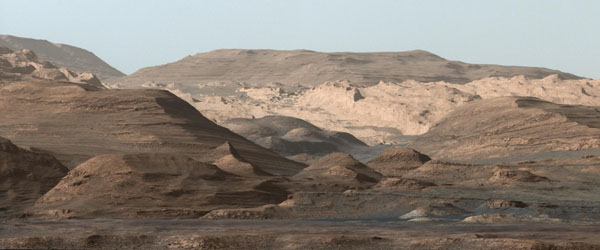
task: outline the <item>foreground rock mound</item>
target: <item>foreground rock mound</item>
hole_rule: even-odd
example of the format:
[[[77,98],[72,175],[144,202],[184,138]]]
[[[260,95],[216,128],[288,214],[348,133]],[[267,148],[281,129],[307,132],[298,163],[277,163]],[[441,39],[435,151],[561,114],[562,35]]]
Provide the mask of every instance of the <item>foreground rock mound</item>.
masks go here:
[[[186,154],[204,162],[211,162],[217,159],[204,159],[211,156],[210,151],[228,141],[245,160],[269,173],[293,175],[306,166],[282,157],[249,141],[225,128],[219,126],[209,120],[187,103],[167,91],[159,90],[110,90],[93,88],[88,85],[45,81],[41,82],[24,82],[14,83],[0,88],[0,128],[0,132],[16,143],[27,145],[51,152],[62,162],[71,168],[94,156],[105,154],[151,153],[173,153]]]
[[[381,154],[367,162],[367,165],[386,176],[401,176],[402,173],[408,170],[416,168],[431,160],[429,156],[423,154],[411,148],[405,147],[391,146],[382,152]]]
[[[94,218],[101,217],[124,218],[145,218],[160,217],[194,218],[202,216],[212,210],[223,208],[254,207],[284,201],[287,197],[288,192],[271,180],[239,177],[225,172],[213,165],[202,163],[185,156],[165,154],[130,154],[126,155],[106,155],[94,157],[72,170],[51,190],[38,200],[31,212],[37,216],[57,218]]]
[[[569,105],[557,104],[530,97],[502,97],[492,99],[477,101],[460,107],[448,115],[427,133],[419,137],[412,146],[437,158],[445,158],[459,161],[483,159],[495,157],[517,156],[550,151],[568,151],[600,148],[600,108],[591,106]]]
[[[40,196],[44,194],[58,183],[62,177],[66,175],[68,169],[64,166],[51,155],[36,153],[17,147],[8,140],[0,136],[0,216],[12,214],[20,212],[25,208],[33,204]]]
[[[382,175],[358,161],[348,154],[342,153],[331,153],[321,158],[294,176],[293,177],[294,179],[303,181],[314,182],[316,186],[322,185],[338,187],[344,190],[351,187],[367,187],[376,184],[382,177]]]

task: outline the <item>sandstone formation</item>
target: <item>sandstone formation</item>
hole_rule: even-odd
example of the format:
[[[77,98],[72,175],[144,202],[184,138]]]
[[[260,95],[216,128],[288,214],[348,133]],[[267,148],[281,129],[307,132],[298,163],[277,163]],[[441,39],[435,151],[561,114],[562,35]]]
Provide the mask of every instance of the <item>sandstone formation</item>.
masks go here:
[[[5,138],[0,137],[0,219],[6,215],[15,215],[34,203],[37,199],[57,184],[63,176],[67,174],[68,169],[50,155],[42,153],[37,153],[18,147]]]
[[[5,47],[14,51],[26,49],[32,51],[42,59],[60,67],[68,68],[68,69],[81,72],[89,72],[97,76],[101,79],[104,79],[124,76],[124,74],[117,70],[89,51],[76,47],[64,44],[51,43],[45,40],[41,40],[5,35],[0,35],[0,47]]]
[[[570,151],[600,148],[600,108],[592,106],[570,105],[557,104],[531,97],[501,97],[474,102],[460,107],[449,114],[427,133],[417,138],[412,146],[437,158],[445,158],[463,161],[530,154],[539,152],[560,151]]]

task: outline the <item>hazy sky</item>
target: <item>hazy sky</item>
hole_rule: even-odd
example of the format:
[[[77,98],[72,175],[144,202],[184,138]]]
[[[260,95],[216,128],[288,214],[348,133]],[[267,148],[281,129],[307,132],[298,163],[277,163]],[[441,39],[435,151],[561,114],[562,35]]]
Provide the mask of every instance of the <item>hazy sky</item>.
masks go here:
[[[513,0],[434,1],[366,0],[362,1],[340,0],[305,0],[301,1],[269,0],[241,1],[125,0],[66,1],[52,0],[0,0],[0,33],[47,40],[81,47],[91,51],[118,69],[129,74],[142,67],[172,62],[192,54],[223,48],[307,49],[321,51],[399,51],[423,49],[449,59],[475,63],[486,63],[548,67],[587,77],[600,78],[600,0]]]

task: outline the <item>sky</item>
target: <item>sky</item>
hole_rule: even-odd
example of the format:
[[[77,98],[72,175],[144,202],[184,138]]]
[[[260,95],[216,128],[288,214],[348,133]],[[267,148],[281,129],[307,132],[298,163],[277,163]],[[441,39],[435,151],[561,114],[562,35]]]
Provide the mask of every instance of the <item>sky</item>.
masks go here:
[[[202,1],[166,0],[70,0],[0,0],[0,33],[67,44],[87,49],[126,74],[133,73],[140,68],[173,62],[189,55],[224,48],[255,49],[305,49],[330,52],[341,51],[367,52],[376,51],[404,51],[418,49],[426,50],[447,59],[475,63],[547,67],[591,78],[600,78],[600,1],[594,0],[438,0],[301,0],[206,0]]]

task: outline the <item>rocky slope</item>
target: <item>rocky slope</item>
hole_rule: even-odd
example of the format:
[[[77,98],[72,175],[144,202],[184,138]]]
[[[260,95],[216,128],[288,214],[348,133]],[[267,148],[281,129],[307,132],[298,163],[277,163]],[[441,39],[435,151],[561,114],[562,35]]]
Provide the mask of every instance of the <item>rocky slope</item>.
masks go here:
[[[37,153],[18,147],[8,140],[0,136],[0,219],[6,215],[12,215],[20,213],[26,208],[32,205],[39,197],[43,195],[57,184],[63,176],[67,174],[68,169],[52,156],[44,153]]]
[[[473,102],[459,107],[443,119],[427,133],[418,137],[412,146],[437,158],[445,158],[459,161],[487,159],[497,157],[517,156],[541,152],[558,151],[574,151],[600,148],[600,108],[596,106],[590,106],[558,104],[531,97],[499,97]]]
[[[104,79],[124,76],[124,74],[117,70],[89,51],[76,47],[64,44],[51,43],[50,41],[18,37],[7,35],[0,35],[0,47],[5,47],[14,51],[26,49],[30,50],[37,54],[42,59],[48,61],[57,66],[67,68],[74,71],[85,72],[89,72],[97,75],[100,79]]]
[[[13,51],[4,47],[0,47],[0,85],[16,81],[21,81],[29,79],[42,79],[80,83],[86,83],[103,89],[103,86],[97,77],[90,73],[85,73],[74,72],[62,67],[57,67],[47,61],[39,59],[31,50],[25,49],[18,51]]]
[[[201,160],[206,156],[206,152],[229,141],[245,159],[269,172],[276,174],[294,174],[305,166],[283,158],[208,120],[189,104],[166,91],[160,90],[107,90],[94,88],[89,85],[43,81],[26,81],[13,83],[0,88],[0,116],[4,118],[0,120],[0,134],[20,144],[27,145],[52,152],[62,162],[71,168],[92,157],[103,154],[152,152],[157,153],[176,153],[186,154]]]
[[[265,178],[243,177],[226,172],[213,165],[203,163],[182,155],[164,154],[129,154],[125,155],[104,155],[95,157],[74,168],[56,186],[37,201],[29,213],[38,217],[64,218],[197,218],[216,208],[251,207],[280,202],[287,198],[287,190],[276,185],[275,181]]]
[[[492,65],[472,64],[455,61],[451,61],[425,51],[356,53],[346,52],[328,53],[304,50],[285,51],[271,50],[248,50],[224,49],[189,56],[179,61],[163,65],[145,68],[139,70],[133,74],[117,81],[129,87],[134,87],[150,81],[162,84],[179,83],[191,87],[198,84],[204,84],[212,82],[242,82],[260,84],[272,82],[279,82],[285,85],[302,84],[310,86],[314,86],[327,81],[348,80],[363,87],[373,85],[380,81],[395,82],[401,82],[407,80],[414,80],[426,82],[443,81],[455,83],[465,83],[490,76],[507,77],[522,75],[532,78],[542,78],[552,74],[558,74],[566,78],[575,79],[579,77],[567,73],[541,68]]]

